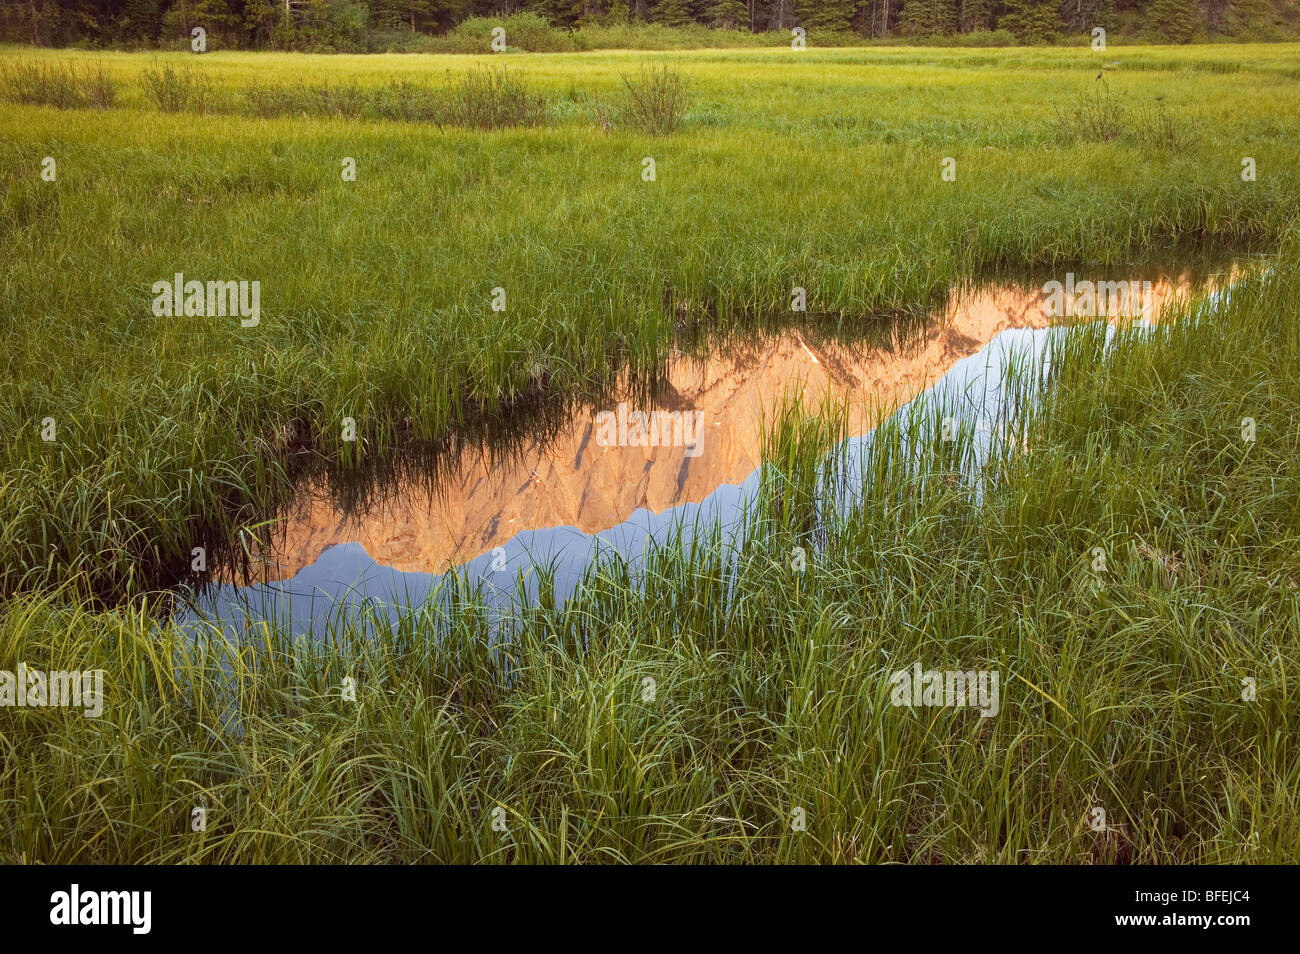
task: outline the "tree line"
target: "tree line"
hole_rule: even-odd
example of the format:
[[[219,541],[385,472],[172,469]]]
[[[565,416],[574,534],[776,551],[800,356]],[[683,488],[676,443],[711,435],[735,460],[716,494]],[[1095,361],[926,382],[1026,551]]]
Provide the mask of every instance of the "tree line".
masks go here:
[[[341,49],[367,48],[364,38],[372,38],[371,48],[393,48],[402,35],[412,38],[445,34],[476,18],[534,14],[542,28],[565,29],[643,23],[672,27],[712,27],[757,33],[803,27],[810,36],[917,39],[965,36],[1003,31],[1017,42],[1042,44],[1072,33],[1088,33],[1096,26],[1159,42],[1186,42],[1221,35],[1274,40],[1291,31],[1294,10],[1270,0],[0,0],[0,39],[40,45],[169,46],[187,40],[192,26],[202,26],[215,44],[226,47],[294,49],[321,45]]]

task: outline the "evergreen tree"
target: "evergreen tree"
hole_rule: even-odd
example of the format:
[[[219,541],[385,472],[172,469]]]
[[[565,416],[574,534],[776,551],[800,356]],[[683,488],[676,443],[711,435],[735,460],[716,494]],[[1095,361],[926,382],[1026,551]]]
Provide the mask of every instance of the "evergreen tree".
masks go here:
[[[378,27],[391,30],[400,29],[412,32],[433,32],[441,27],[450,27],[458,18],[448,15],[447,5],[439,0],[369,0],[368,4],[371,9],[371,22]],[[459,20],[469,15],[467,11]]]
[[[230,46],[295,48],[366,48],[370,31],[446,32],[470,17],[500,17],[523,11],[536,13],[552,27],[569,27],[627,19],[676,27],[697,24],[718,28],[772,30],[787,34],[791,27],[802,26],[812,33],[855,32],[864,37],[941,37],[1001,27],[1010,31],[1021,43],[1052,43],[1062,32],[1085,35],[1098,26],[1114,32],[1119,26],[1117,7],[1124,13],[1126,32],[1140,31],[1154,43],[1188,43],[1212,35],[1239,35],[1250,31],[1281,39],[1287,28],[1276,24],[1276,0],[626,0],[555,0],[0,0],[0,40],[41,45],[100,43],[188,45],[192,26],[205,27],[211,50]]]
[[[713,0],[705,5],[702,16],[705,25],[716,28],[731,29],[749,29],[749,13],[746,4],[741,0]]]
[[[958,31],[964,33],[988,30],[992,28],[993,20],[994,4],[993,0],[961,0],[958,19]]]
[[[855,0],[800,0],[797,7],[800,24],[810,31],[850,31],[858,3]]]
[[[120,22],[120,35],[128,42],[155,42],[158,38],[161,28],[161,8],[159,0],[126,0]]]
[[[787,31],[798,22],[795,0],[770,0],[768,8],[767,29]]]
[[[583,0],[527,0],[521,8],[527,11],[534,12],[545,18],[552,25],[569,27],[574,25],[585,13],[585,5]]]
[[[1059,8],[1060,17],[1066,31],[1088,33],[1095,27],[1102,27],[1108,30],[1114,29],[1117,24],[1114,0],[1060,0]]]
[[[950,36],[957,31],[957,11],[956,0],[905,0],[898,24],[899,33],[905,36],[918,37]]]
[[[681,26],[688,25],[693,22],[690,0],[656,0],[650,11],[652,22],[670,26]]]
[[[880,38],[890,35],[896,24],[900,0],[863,0],[855,19],[854,28],[865,37]]]
[[[1061,32],[1062,24],[1058,10],[1054,4],[1045,0],[1006,0],[1005,6],[1007,11],[998,21],[998,28],[1009,30],[1019,42],[1034,45],[1043,45],[1051,43]]]
[[[190,29],[196,25],[206,30],[208,50],[240,45],[243,31],[241,17],[231,9],[232,3],[227,0],[197,0],[190,8],[188,22],[183,29],[183,39],[188,40]]]
[[[1153,0],[1148,12],[1150,29],[1159,42],[1184,44],[1192,41],[1197,33],[1197,16],[1193,0]]]

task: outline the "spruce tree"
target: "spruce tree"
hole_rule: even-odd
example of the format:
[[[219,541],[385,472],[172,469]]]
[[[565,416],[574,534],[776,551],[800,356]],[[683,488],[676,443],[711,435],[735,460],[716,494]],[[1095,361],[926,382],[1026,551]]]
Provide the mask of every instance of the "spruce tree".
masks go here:
[[[129,42],[153,42],[157,40],[161,25],[161,12],[159,0],[127,0],[123,5],[123,13],[121,23],[121,33],[123,38]]]
[[[1192,0],[1154,0],[1148,12],[1150,28],[1159,42],[1184,44],[1193,41],[1197,32],[1197,17]]]
[[[702,15],[703,22],[708,26],[715,28],[732,29],[750,29],[749,14],[746,4],[741,0],[707,0]]]
[[[801,25],[810,31],[849,31],[852,27],[852,23],[858,4],[855,0],[800,0],[797,7]]]
[[[688,25],[693,22],[690,0],[657,0],[651,8],[650,13],[650,21],[669,26],[681,26]]]
[[[1054,3],[1041,0],[1006,0],[1006,12],[998,21],[998,28],[1009,30],[1019,42],[1032,45],[1044,45],[1052,42],[1061,31],[1062,23],[1059,12]]]
[[[950,36],[957,32],[957,0],[905,0],[899,20],[899,31],[903,36],[922,37]]]
[[[961,0],[959,10],[958,31],[964,33],[988,30],[992,28],[994,0]]]

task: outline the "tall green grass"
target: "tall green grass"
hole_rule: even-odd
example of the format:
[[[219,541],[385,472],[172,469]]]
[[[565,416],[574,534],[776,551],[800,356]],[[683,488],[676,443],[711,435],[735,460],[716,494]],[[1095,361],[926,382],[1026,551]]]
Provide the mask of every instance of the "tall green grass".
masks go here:
[[[652,135],[672,133],[680,127],[688,111],[691,100],[689,85],[679,71],[666,64],[660,64],[656,67],[644,65],[634,74],[624,74],[623,79],[627,101],[626,109],[635,127]]]
[[[483,68],[469,71],[446,88],[422,85],[408,81],[392,82],[384,86],[366,88],[351,84],[278,86],[252,85],[246,92],[248,109],[255,115],[264,117],[295,116],[412,121],[485,130],[542,124],[546,115],[546,99],[504,68],[494,70]]]
[[[823,472],[816,464],[840,431],[835,419],[793,406],[766,444],[770,473],[741,551],[713,541],[652,552],[641,582],[615,561],[601,565],[561,610],[546,596],[511,619],[509,649],[494,648],[471,595],[450,584],[429,607],[367,641],[339,625],[315,649],[268,630],[247,646],[159,627],[150,605],[90,614],[71,590],[8,600],[0,611],[0,668],[105,669],[108,700],[100,720],[61,710],[0,708],[0,855],[28,862],[673,862],[1294,863],[1300,843],[1300,762],[1295,745],[1300,622],[1300,252],[1292,243],[1275,271],[1221,302],[1150,331],[1074,328],[1055,347],[1049,388],[1017,375],[1007,440],[982,473],[979,502],[954,463],[965,451],[933,449],[942,416],[961,410],[940,403],[880,430],[866,465],[873,476],[859,505],[809,542],[805,518]],[[1002,673],[1001,714],[984,720],[971,711],[891,706],[889,675],[916,662],[933,669],[992,669]],[[191,831],[191,810],[207,807],[207,830]],[[1242,439],[1244,417],[1258,422],[1255,442]],[[1106,810],[1106,830],[1089,826],[1096,807]],[[344,701],[344,679],[356,680],[357,702]],[[1255,679],[1258,698],[1243,700],[1243,679]],[[790,560],[794,545],[807,548],[802,571]],[[1108,555],[1105,573],[1094,571],[1094,548]]]
[[[0,116],[0,252],[6,263],[0,309],[9,318],[0,393],[0,525],[0,594],[48,585],[85,572],[106,597],[187,576],[194,546],[217,547],[241,525],[265,520],[308,463],[352,464],[513,416],[519,409],[600,394],[627,366],[649,375],[698,328],[741,333],[788,319],[791,288],[807,288],[810,315],[824,328],[865,331],[942,301],[951,284],[970,274],[1046,269],[1124,278],[1132,268],[1207,252],[1269,250],[1295,225],[1300,191],[1299,87],[1284,75],[1286,49],[1198,50],[1198,58],[1253,57],[1240,72],[1200,72],[1185,52],[1134,50],[1114,54],[1162,65],[1107,80],[1126,103],[1159,103],[1196,136],[1174,149],[1132,134],[1105,143],[1060,134],[1053,112],[1097,88],[1087,51],[774,50],[536,56],[511,59],[507,75],[486,57],[315,57],[220,53],[197,57],[5,51],[6,63],[100,64],[119,88],[118,108],[103,111],[14,104]],[[262,282],[262,324],[251,330],[224,319],[152,317],[152,284],[179,271],[194,279]],[[617,102],[625,76],[663,60],[683,79],[693,97],[676,131],[656,135],[617,121],[604,128],[589,104]],[[143,69],[192,72],[211,96],[206,112],[163,112],[143,94]],[[460,97],[476,128],[424,121],[465,75],[485,78],[485,90]],[[1257,182],[1240,180],[1242,155],[1258,160]],[[523,94],[497,96],[496,76],[509,75]],[[536,116],[539,98],[548,110],[540,126],[497,120]],[[252,72],[267,101],[255,110],[248,97]],[[58,159],[57,181],[40,178],[43,157]],[[342,440],[343,418],[357,421],[359,441]],[[507,290],[507,311],[491,310],[495,287]],[[957,160],[957,181],[940,179],[947,156]],[[642,180],[646,157],[656,159],[656,180]],[[356,181],[340,176],[346,158],[356,160]],[[55,441],[41,440],[46,417],[58,427]]]
[[[12,65],[0,61],[0,97],[15,103],[51,106],[62,109],[90,108],[107,109],[114,105],[117,91],[114,81],[102,66],[88,65],[82,67],[45,62],[18,62]]]
[[[214,83],[192,68],[177,68],[167,63],[146,68],[141,75],[141,83],[146,97],[157,109],[168,113],[191,112],[202,112],[211,107],[214,93]]]

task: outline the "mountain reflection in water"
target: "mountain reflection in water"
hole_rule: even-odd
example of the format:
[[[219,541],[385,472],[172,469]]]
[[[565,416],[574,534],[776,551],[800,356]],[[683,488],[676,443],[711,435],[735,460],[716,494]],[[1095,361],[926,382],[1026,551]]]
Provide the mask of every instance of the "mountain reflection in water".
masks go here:
[[[925,390],[963,396],[987,424],[995,421],[1005,362],[1015,353],[1043,358],[1052,323],[1041,291],[999,285],[954,294],[939,319],[922,326],[904,348],[862,348],[811,341],[794,330],[696,360],[674,361],[655,404],[644,410],[700,411],[702,439],[695,449],[679,446],[602,447],[595,438],[600,407],[585,409],[550,437],[504,457],[461,458],[434,481],[399,480],[366,507],[346,512],[320,486],[308,485],[270,534],[270,553],[259,582],[245,587],[226,581],[200,589],[192,610],[234,635],[263,620],[274,620],[287,631],[319,637],[331,628],[331,621],[377,612],[392,618],[429,597],[443,572],[451,567],[495,609],[506,612],[513,599],[535,600],[539,567],[553,570],[556,602],[565,601],[600,549],[613,550],[636,565],[649,542],[703,525],[733,532],[757,490],[763,433],[784,396],[797,389],[808,404],[828,398],[845,404],[851,456],[866,445],[882,408],[898,406],[905,415],[911,399]],[[1182,278],[1155,280],[1142,317],[1154,322],[1167,303],[1205,286]]]
[[[1041,292],[1000,286],[954,295],[943,315],[900,352],[811,342],[799,332],[789,332],[697,361],[683,357],[670,365],[658,409],[701,412],[701,446],[601,447],[597,441],[597,413],[617,407],[588,409],[545,444],[526,446],[505,459],[463,458],[453,470],[440,474],[435,484],[413,480],[389,489],[365,511],[345,513],[321,486],[308,485],[272,534],[271,554],[263,580],[288,579],[334,544],[358,543],[379,563],[399,570],[437,573],[505,543],[521,531],[567,525],[589,534],[621,523],[639,508],[659,512],[689,502],[698,502],[719,486],[740,481],[758,466],[763,430],[786,393],[797,387],[812,405],[829,395],[847,403],[849,434],[865,433],[879,407],[902,403],[931,385],[959,359],[973,354],[1008,328],[1041,328],[1049,325]],[[1169,296],[1188,290],[1186,282],[1153,281],[1153,303],[1144,316],[1151,319]]]

